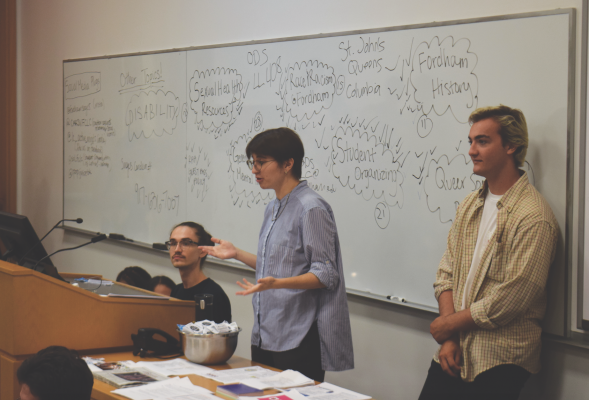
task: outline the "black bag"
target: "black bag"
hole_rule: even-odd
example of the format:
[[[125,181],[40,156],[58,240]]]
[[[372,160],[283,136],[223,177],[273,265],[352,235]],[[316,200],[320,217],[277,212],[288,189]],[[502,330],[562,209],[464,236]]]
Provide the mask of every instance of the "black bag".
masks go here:
[[[166,358],[170,358],[183,355],[182,347],[178,339],[176,339],[166,332],[155,328],[140,328],[137,334],[131,334],[133,342],[133,355],[135,356],[139,355],[141,358],[150,357],[165,358],[162,356],[171,356]],[[165,339],[165,342],[157,339],[152,336],[159,335]]]

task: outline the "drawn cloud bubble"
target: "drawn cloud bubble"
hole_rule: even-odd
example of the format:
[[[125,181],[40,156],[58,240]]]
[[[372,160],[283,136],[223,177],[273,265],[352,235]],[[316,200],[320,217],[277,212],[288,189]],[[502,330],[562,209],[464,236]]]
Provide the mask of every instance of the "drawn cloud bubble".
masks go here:
[[[415,101],[423,106],[423,112],[427,115],[433,110],[436,114],[441,115],[450,110],[458,121],[463,123],[467,122],[469,114],[477,108],[478,100],[478,79],[474,72],[478,59],[475,53],[469,52],[470,44],[469,39],[460,39],[455,42],[453,36],[448,36],[440,42],[438,37],[434,37],[429,43],[425,42],[420,43],[413,54],[412,62],[411,83],[413,87]]]
[[[323,109],[327,109],[331,106],[335,94],[336,84],[336,77],[333,68],[316,60],[314,61],[304,61],[287,68],[281,80],[279,93],[283,101],[282,110],[298,121],[309,120],[314,116],[320,114]]]
[[[461,153],[450,160],[447,155],[443,155],[437,160],[431,160],[428,166],[427,176],[424,181],[424,188],[426,195],[427,206],[432,213],[439,212],[439,217],[441,222],[448,222],[454,219],[458,205],[471,192],[481,187],[484,178],[472,173],[472,161]]]
[[[101,88],[101,72],[86,72],[68,76],[64,80],[64,95],[66,100],[73,99],[90,95],[100,92]]]
[[[366,200],[373,198],[384,200],[390,206],[398,205],[401,209],[403,205],[403,191],[402,186],[404,177],[400,170],[400,165],[394,158],[393,152],[383,143],[378,143],[376,136],[367,133],[350,127],[338,127],[331,140],[331,152],[330,156],[331,172],[343,187],[347,187]]]
[[[235,114],[241,103],[243,87],[242,77],[235,69],[223,68],[219,67],[202,71],[196,69],[190,81],[190,89],[191,109],[195,112],[197,119],[197,123],[202,125],[207,129],[211,127],[219,127],[232,124],[235,120]]]
[[[274,198],[273,191],[263,190],[256,181],[254,176],[246,163],[247,159],[245,152],[246,145],[251,138],[249,134],[239,135],[237,139],[231,141],[228,149],[226,153],[229,159],[229,167],[228,171],[231,197],[234,205],[240,207],[244,206],[251,207],[255,205],[264,205]]]
[[[171,136],[176,126],[180,108],[179,99],[171,92],[166,93],[159,89],[157,92],[151,91],[133,95],[127,107],[125,117],[125,122],[128,127],[128,135],[129,141],[142,137],[149,138],[154,135],[160,137],[165,133]]]

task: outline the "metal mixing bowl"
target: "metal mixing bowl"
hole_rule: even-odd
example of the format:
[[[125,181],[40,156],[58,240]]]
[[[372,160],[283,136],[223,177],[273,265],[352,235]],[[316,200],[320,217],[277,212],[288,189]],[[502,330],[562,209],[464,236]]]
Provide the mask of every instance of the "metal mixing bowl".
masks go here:
[[[221,364],[227,361],[234,353],[237,345],[238,335],[241,331],[241,327],[237,332],[214,334],[188,334],[178,330],[182,337],[182,342],[184,353],[187,359],[198,364]]]

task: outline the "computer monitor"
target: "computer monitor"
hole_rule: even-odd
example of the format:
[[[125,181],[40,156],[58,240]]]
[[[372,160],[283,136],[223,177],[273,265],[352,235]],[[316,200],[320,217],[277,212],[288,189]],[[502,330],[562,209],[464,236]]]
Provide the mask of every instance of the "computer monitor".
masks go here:
[[[34,269],[56,278],[62,280],[49,258],[45,259],[42,264],[36,265],[40,260],[48,255],[31,224],[26,216],[0,211],[0,240],[4,246],[0,255],[0,259],[17,264],[30,269]]]

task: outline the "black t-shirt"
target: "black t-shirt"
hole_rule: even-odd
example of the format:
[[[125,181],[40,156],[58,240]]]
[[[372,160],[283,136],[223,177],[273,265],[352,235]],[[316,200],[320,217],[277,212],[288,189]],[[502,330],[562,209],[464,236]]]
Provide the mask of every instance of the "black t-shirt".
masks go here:
[[[220,286],[210,278],[208,278],[191,288],[185,289],[182,283],[176,285],[171,294],[172,297],[182,300],[194,301],[194,296],[198,294],[213,294],[213,318],[216,323],[222,323],[223,321],[232,322],[231,315],[231,305],[228,297]]]

